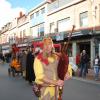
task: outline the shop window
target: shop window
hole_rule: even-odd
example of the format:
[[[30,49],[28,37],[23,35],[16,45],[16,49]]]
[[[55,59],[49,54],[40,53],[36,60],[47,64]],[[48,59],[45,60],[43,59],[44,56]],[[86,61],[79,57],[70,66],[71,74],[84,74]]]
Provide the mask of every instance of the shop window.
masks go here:
[[[67,51],[68,56],[71,57],[72,57],[72,44],[69,44]]]

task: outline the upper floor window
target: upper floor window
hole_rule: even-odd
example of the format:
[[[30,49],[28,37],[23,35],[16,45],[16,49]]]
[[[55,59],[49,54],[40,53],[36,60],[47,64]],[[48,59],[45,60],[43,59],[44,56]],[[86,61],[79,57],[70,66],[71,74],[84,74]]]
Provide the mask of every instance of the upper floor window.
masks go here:
[[[88,12],[86,11],[87,12],[80,13],[80,25],[81,27],[86,26],[88,26]]]
[[[20,38],[22,38],[22,31],[20,31]]]
[[[50,33],[54,33],[55,29],[55,25],[53,21],[51,24],[50,22]]]
[[[41,9],[41,14],[44,14],[45,12],[45,7]]]
[[[23,39],[26,35],[26,30],[24,28],[23,33]]]
[[[34,17],[34,12],[31,16],[30,14],[30,19],[33,19]]]
[[[38,36],[44,36],[44,24],[40,24],[38,27]]]
[[[68,30],[70,26],[70,17],[63,19],[58,21],[58,32],[63,32]]]
[[[32,33],[33,38],[34,37],[38,37],[38,26],[35,26],[31,29]]]
[[[32,29],[32,33],[33,37],[37,37],[44,36],[44,23],[41,24],[36,26],[35,25]]]
[[[36,17],[39,16],[39,11],[36,12]]]

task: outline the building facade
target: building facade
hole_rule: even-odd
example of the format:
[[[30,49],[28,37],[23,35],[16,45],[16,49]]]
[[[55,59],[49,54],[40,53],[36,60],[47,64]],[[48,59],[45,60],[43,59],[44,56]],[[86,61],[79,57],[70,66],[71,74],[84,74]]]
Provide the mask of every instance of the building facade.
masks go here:
[[[67,42],[68,38],[68,32],[72,29],[72,25],[75,25],[75,31],[72,35],[71,41],[68,49],[68,53],[71,58],[72,56],[75,62],[75,60],[77,55],[82,52],[83,49],[85,49],[88,54],[90,58],[91,64],[92,65],[93,60],[96,54],[99,54],[100,56],[100,49],[99,45],[100,33],[100,0],[95,0],[97,1],[91,0],[54,0],[48,3],[48,10],[46,28],[46,33],[52,33],[52,36],[55,32],[57,36],[57,34],[61,37],[58,39],[56,37],[55,35],[55,40],[54,40],[56,43],[61,42]],[[63,39],[62,37],[63,35]]]
[[[10,23],[5,24],[7,25],[3,25],[5,26],[1,28],[0,35],[0,51],[4,52],[3,53],[3,54],[8,53],[10,49],[9,42],[9,33]]]
[[[93,64],[93,60],[96,54],[98,54],[100,57],[100,0],[45,0],[45,1],[41,3],[35,7],[30,11],[29,11],[27,15],[21,16],[10,23],[9,35],[8,35],[10,44],[17,42],[18,42],[18,45],[21,46],[21,44],[28,42],[29,43],[33,41],[41,41],[44,36],[48,35],[52,37],[54,42],[64,44],[62,43],[68,42],[69,32],[71,32],[73,24],[74,26],[75,24],[75,29],[73,33],[72,34],[71,40],[68,48],[66,52],[68,53],[69,57],[73,58],[75,62],[76,60],[76,56],[81,53],[83,49],[85,49],[90,58],[91,64],[92,65]],[[2,33],[0,37],[4,37],[4,34],[8,34],[6,32],[2,32],[4,30],[2,27],[1,34]],[[3,44],[1,41],[6,40],[2,38],[3,39],[0,39],[0,43]]]
[[[24,14],[23,15],[21,11],[20,14],[20,15],[17,20],[17,30],[16,39],[16,43],[19,45],[17,46],[22,48],[28,46],[28,43],[30,39],[31,34],[30,33],[30,29],[28,16]]]
[[[30,30],[31,34],[34,39],[34,41],[37,41],[42,39],[41,36],[42,38],[45,34],[45,28],[46,24],[45,24],[47,16],[47,2],[45,1],[41,3],[34,8],[28,13],[29,17],[30,25]]]

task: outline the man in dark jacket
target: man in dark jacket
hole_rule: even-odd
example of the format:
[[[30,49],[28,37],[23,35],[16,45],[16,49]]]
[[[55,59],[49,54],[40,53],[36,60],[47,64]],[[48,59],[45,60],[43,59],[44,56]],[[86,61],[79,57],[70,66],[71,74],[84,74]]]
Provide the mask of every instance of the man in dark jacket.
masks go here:
[[[80,77],[84,77],[85,79],[86,75],[88,68],[87,69],[88,66],[87,65],[89,61],[89,58],[85,50],[83,50],[81,54],[80,64],[81,66],[80,73]]]

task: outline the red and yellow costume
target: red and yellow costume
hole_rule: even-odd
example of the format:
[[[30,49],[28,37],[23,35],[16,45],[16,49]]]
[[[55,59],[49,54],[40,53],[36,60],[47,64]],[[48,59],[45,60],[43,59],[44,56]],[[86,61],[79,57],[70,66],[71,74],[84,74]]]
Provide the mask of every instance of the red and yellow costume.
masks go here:
[[[58,78],[57,70],[58,62],[59,60],[57,55],[53,54],[49,55],[51,56],[43,57],[45,56],[45,52],[44,52],[40,54],[35,58],[34,65],[34,70],[36,78],[35,81],[37,84],[41,84],[42,85],[41,92],[41,98],[40,96],[39,100],[55,100],[55,96],[57,99],[58,95],[58,90],[56,85],[55,87],[55,85],[44,82],[43,80],[46,76],[46,78],[51,80],[56,81],[60,78]],[[53,43],[51,39],[49,38],[43,40],[45,46],[46,45],[52,44],[52,48],[53,47]],[[70,71],[70,68],[69,69]]]
[[[16,71],[19,71],[21,67],[17,59],[13,59],[10,64],[10,65],[13,69],[14,67]]]

